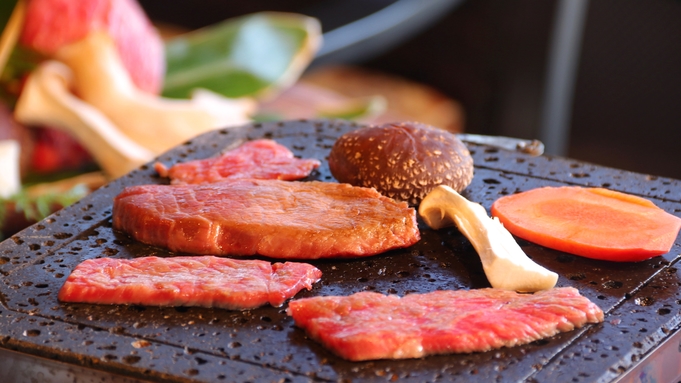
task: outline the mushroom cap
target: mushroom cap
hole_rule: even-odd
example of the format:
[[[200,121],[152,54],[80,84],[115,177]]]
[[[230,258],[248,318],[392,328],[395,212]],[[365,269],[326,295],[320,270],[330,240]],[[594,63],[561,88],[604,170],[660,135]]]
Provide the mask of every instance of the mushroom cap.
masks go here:
[[[138,88],[148,93],[159,94],[162,87],[165,71],[165,55],[164,46],[160,36],[147,17],[140,5],[134,0],[31,0],[27,2],[25,19],[20,37],[20,43],[47,56],[53,56],[63,46],[79,41],[92,31],[104,30],[114,39],[119,54],[127,70]]]
[[[459,192],[466,188],[472,180],[474,171],[472,158],[466,146],[452,133],[421,123],[393,123],[384,125],[362,128],[348,133],[340,137],[333,146],[328,160],[331,173],[339,182],[348,183],[357,186],[372,187],[389,197],[416,205],[434,188],[439,185],[446,185]]]

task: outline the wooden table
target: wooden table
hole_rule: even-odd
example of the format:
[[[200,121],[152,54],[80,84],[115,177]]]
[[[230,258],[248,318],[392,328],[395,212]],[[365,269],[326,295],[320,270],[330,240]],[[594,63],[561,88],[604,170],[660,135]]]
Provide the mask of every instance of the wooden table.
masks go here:
[[[421,359],[393,361],[348,362],[335,357],[303,334],[281,308],[267,307],[240,312],[200,308],[166,308],[58,303],[57,292],[72,269],[84,259],[105,256],[126,258],[143,255],[166,255],[166,251],[139,244],[111,228],[112,198],[127,185],[164,182],[149,165],[106,185],[81,201],[32,226],[0,244],[0,298],[0,352],[16,365],[55,363],[62,368],[120,377],[125,381],[329,381],[428,381],[635,382],[647,377],[661,381],[679,378],[681,308],[680,240],[667,255],[638,263],[611,263],[582,258],[518,240],[527,254],[540,264],[560,274],[558,286],[574,286],[606,312],[605,322],[529,344],[483,353],[434,356]],[[368,290],[401,295],[438,289],[469,289],[489,286],[476,253],[468,241],[454,228],[433,231],[421,223],[422,240],[410,248],[350,261],[332,260],[313,262],[325,274],[313,290],[297,296],[348,294]],[[477,166],[473,182],[462,194],[488,208],[500,196],[541,186],[570,185],[598,186],[646,197],[672,214],[681,215],[681,181],[632,173],[562,158],[538,157],[481,146],[469,145]],[[325,158],[337,137],[359,126],[339,121],[294,121],[251,125],[206,134],[159,157],[166,164],[209,156],[254,138],[272,138],[290,148],[298,156],[322,159],[322,167],[309,178],[333,183]]]

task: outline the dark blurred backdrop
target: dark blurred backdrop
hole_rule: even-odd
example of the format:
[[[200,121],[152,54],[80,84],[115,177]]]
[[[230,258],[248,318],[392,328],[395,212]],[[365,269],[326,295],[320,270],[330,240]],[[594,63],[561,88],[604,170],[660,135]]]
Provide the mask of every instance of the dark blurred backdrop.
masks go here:
[[[678,154],[681,148],[681,0],[593,0],[586,3],[576,58],[575,75],[571,83],[572,91],[567,94],[566,138],[561,147],[549,149],[555,154],[595,163],[644,173],[681,179],[681,162]],[[397,45],[348,60],[361,66],[403,76],[434,87],[462,104],[466,111],[466,132],[533,138],[542,138],[549,63],[560,0],[469,0],[452,2],[422,26],[404,34]],[[318,17],[327,32],[398,2],[386,0],[304,1],[248,1],[202,0],[198,1],[140,0],[151,19],[192,28],[211,24],[229,17],[266,10],[298,12]],[[408,18],[397,28],[409,28]],[[415,19],[413,23],[423,23],[423,18]],[[421,0],[404,0],[416,4]],[[344,61],[339,55],[333,61]]]

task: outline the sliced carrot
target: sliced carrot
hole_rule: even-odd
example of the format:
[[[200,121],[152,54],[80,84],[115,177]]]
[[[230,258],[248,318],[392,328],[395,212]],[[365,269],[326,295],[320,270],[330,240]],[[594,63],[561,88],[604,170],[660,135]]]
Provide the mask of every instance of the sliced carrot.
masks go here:
[[[681,218],[675,216],[666,212],[647,199],[623,193],[600,188],[566,187],[545,187],[503,197],[494,202],[491,209],[492,215],[498,218],[511,233],[519,237],[543,246],[594,259],[625,262],[640,261],[669,252],[676,239],[681,228]]]

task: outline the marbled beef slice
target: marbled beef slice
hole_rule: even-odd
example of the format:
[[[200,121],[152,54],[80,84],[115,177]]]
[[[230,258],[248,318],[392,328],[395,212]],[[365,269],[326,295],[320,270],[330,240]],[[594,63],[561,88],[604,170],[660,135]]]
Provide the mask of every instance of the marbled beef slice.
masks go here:
[[[579,293],[576,289],[567,287],[546,290],[531,294],[521,294],[511,291],[490,288],[465,291],[438,291],[422,294],[411,294],[401,297],[370,292],[361,292],[347,297],[333,296],[305,298],[289,302],[288,314],[292,316],[297,326],[303,328],[309,335],[335,354],[352,361],[387,359],[417,358],[433,354],[478,352],[524,344],[581,327],[588,323],[597,323],[603,321],[603,313],[600,308]]]
[[[420,239],[415,210],[403,202],[398,202],[383,196],[373,189],[356,187],[346,184],[319,182],[295,182],[272,180],[235,180],[220,183],[197,185],[145,185],[128,187],[115,198],[113,210],[113,225],[115,229],[124,231],[141,242],[181,253],[240,256],[259,255],[281,259],[308,259],[369,256],[397,248],[408,247]]]
[[[132,304],[156,306],[191,306],[214,307],[238,310],[250,309],[268,304],[279,306],[305,288],[309,290],[321,277],[321,271],[309,264],[293,262],[271,264],[261,260],[235,260],[212,256],[169,257],[145,257],[130,259],[103,258],[86,260],[77,266],[67,279],[58,295],[59,301],[104,304]]]
[[[217,182],[227,179],[243,178],[264,179],[295,180],[307,177],[312,171],[320,166],[320,162],[315,159],[301,159],[295,158],[292,152],[286,147],[266,138],[247,142],[236,148],[215,157],[175,164],[169,168],[158,161],[155,165],[156,171],[163,177],[169,177],[172,184],[192,184]]]

